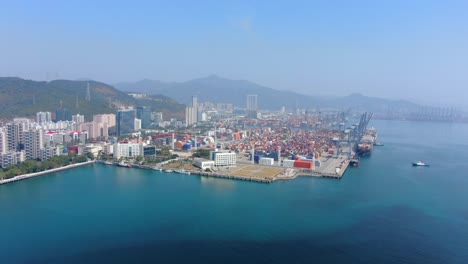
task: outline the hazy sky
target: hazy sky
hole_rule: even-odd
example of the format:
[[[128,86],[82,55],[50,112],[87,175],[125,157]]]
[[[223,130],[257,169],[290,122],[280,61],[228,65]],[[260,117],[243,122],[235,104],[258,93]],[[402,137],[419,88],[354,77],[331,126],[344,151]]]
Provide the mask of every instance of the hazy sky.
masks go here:
[[[139,80],[145,78],[169,81],[183,81],[215,73],[226,78],[250,80],[273,88],[323,95],[346,95],[357,92],[372,96],[415,99],[419,101],[437,103],[441,105],[466,103],[468,96],[468,1],[415,0],[351,1],[236,1],[134,1],[130,4],[117,1],[34,1],[4,1],[0,5],[0,76],[16,76],[38,80],[61,78],[74,79],[86,77],[110,83]]]

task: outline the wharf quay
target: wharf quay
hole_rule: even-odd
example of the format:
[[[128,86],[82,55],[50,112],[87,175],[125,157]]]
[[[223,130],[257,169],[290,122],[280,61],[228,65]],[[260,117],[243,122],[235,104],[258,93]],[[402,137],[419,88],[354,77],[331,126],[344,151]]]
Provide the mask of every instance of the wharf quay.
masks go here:
[[[309,176],[326,178],[341,179],[349,166],[350,160],[346,158],[342,157],[327,157],[320,168],[319,166],[314,170],[302,170],[298,172],[298,176]]]
[[[227,174],[213,173],[194,171],[191,171],[191,174],[202,176],[227,179],[239,180],[256,182],[263,183],[271,183],[277,179],[271,178],[273,179],[260,178],[243,176],[231,175]]]
[[[60,171],[74,168],[83,166],[88,165],[94,164],[95,162],[93,159],[92,161],[88,161],[80,163],[73,164],[61,167],[43,171],[39,172],[26,174],[22,175],[19,175],[9,179],[1,180],[0,181],[0,185],[1,185],[14,182],[31,178],[51,173]]]

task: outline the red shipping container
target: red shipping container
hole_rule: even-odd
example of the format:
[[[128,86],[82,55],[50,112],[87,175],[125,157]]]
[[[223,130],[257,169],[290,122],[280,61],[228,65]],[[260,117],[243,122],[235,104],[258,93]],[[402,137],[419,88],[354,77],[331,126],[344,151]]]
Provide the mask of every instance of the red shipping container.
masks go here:
[[[294,167],[297,168],[312,169],[313,167],[313,163],[311,161],[297,160],[294,163]]]

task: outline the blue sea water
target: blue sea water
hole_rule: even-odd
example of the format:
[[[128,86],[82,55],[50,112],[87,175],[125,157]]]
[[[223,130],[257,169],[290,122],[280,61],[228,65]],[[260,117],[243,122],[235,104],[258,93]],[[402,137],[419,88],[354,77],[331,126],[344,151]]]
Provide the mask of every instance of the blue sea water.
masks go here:
[[[468,263],[468,124],[456,124],[392,121],[374,121],[372,125],[379,129],[379,140],[386,146],[375,148],[371,156],[362,160],[359,168],[349,168],[342,180],[301,177],[295,180],[264,184],[114,167],[98,164],[56,173],[6,185],[0,187],[0,263]],[[412,167],[410,163],[420,159],[430,163],[430,167]]]

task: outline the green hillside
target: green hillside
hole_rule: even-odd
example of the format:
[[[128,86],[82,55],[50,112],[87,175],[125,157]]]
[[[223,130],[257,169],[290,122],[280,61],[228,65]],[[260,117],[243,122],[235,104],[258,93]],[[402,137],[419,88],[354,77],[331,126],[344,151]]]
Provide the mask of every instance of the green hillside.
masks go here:
[[[138,100],[117,89],[107,84],[94,81],[81,81],[57,80],[49,82],[26,80],[20,78],[10,77],[0,78],[0,106],[1,104],[0,118],[9,119],[20,116],[27,117],[34,117],[35,113],[41,111],[49,111],[55,114],[55,110],[61,107],[69,109],[72,114],[80,113],[84,115],[87,120],[91,120],[93,114],[106,113],[115,113],[119,107],[130,106],[149,106],[155,111],[161,111],[165,113],[167,117],[176,117],[183,114],[184,105],[180,104],[174,100],[160,95],[153,96],[151,100]],[[85,100],[87,88],[89,83],[91,99],[90,101]]]

